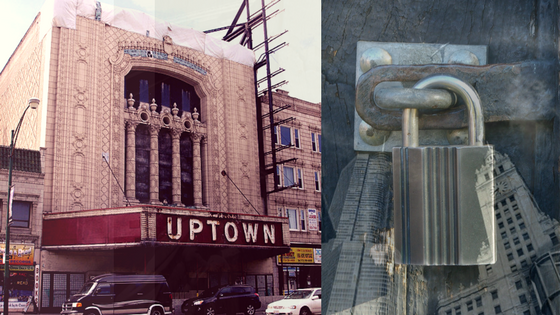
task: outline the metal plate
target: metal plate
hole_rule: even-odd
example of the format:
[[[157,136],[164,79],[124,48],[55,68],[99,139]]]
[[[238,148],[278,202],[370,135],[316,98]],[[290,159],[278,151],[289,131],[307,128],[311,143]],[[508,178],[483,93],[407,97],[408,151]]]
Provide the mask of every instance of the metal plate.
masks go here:
[[[487,46],[481,45],[461,45],[439,44],[397,43],[358,41],[357,46],[356,69],[356,85],[359,78],[364,72],[361,67],[360,62],[363,54],[379,48],[387,52],[390,57],[391,64],[400,65],[441,64],[448,63],[453,58],[462,52],[467,51],[473,54],[478,60],[479,65],[487,65]],[[393,147],[402,145],[402,132],[398,131],[393,131],[388,134],[383,134],[379,136],[386,141],[381,140],[379,145],[371,145],[365,142],[360,135],[360,126],[363,121],[355,110],[354,129],[354,150],[362,152],[391,152]],[[447,131],[443,130],[419,130],[420,144],[431,145],[449,145],[447,138]],[[388,62],[384,58],[381,62]],[[386,57],[386,55],[377,57],[379,58]]]

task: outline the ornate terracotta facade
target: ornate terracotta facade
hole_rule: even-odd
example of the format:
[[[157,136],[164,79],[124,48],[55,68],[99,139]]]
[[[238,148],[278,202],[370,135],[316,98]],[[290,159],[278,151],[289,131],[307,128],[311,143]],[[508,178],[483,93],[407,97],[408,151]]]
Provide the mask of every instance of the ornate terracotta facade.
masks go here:
[[[193,145],[193,182],[194,206],[227,212],[248,212],[254,210],[220,173],[224,169],[259,211],[263,211],[259,188],[257,136],[253,76],[252,68],[232,61],[208,56],[203,53],[173,44],[169,35],[165,42],[113,27],[98,21],[77,17],[76,30],[56,27],[41,41],[32,37],[26,47],[37,41],[37,46],[29,57],[31,62],[39,63],[32,76],[40,78],[32,80],[34,95],[47,88],[48,99],[43,99],[36,118],[35,137],[45,139],[41,145],[36,139],[21,140],[28,148],[36,149],[40,146],[46,147],[45,212],[59,212],[117,207],[135,202],[135,154],[133,146],[137,125],[147,125],[150,131],[150,203],[161,204],[158,195],[158,135],[161,130],[168,130],[172,136],[173,197],[168,203],[179,205],[180,178],[178,141],[182,134],[187,134]],[[152,109],[149,103],[138,102],[128,105],[129,94],[125,89],[125,77],[131,71],[155,72],[179,80],[193,87],[200,101],[200,112],[196,109],[178,114],[177,109],[161,106]],[[33,35],[36,30],[33,25],[27,36]],[[154,99],[154,105],[163,101]],[[40,51],[47,54],[41,58]],[[40,124],[42,116],[45,124]]]

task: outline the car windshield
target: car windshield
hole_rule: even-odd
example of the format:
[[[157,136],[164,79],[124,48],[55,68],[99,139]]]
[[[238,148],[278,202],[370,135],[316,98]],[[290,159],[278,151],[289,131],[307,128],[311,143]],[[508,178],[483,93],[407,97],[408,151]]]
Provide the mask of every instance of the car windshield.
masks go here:
[[[86,282],[82,287],[80,291],[76,294],[80,294],[83,295],[87,294],[94,285],[96,283],[92,282]]]
[[[214,296],[219,289],[219,287],[212,287],[202,292],[202,294],[198,297],[202,298],[205,298]]]
[[[286,299],[304,299],[309,298],[313,291],[311,290],[299,290],[292,293],[288,296],[287,295]]]

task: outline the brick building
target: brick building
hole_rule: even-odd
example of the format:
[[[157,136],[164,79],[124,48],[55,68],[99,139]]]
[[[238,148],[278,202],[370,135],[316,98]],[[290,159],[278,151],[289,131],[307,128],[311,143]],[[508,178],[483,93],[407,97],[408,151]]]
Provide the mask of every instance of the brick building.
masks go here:
[[[286,268],[286,281],[278,278],[284,262],[278,264],[277,256],[296,246],[317,255],[313,262],[286,264],[307,285],[320,285],[320,145],[320,106],[280,95],[280,101],[295,104],[293,112],[307,117],[290,126],[301,130],[300,148],[285,149],[303,158],[294,163],[285,165],[281,176],[286,179],[288,167],[304,179],[303,186],[276,194],[265,212],[265,199],[261,193],[253,68],[254,54],[241,46],[218,41],[202,33],[157,22],[145,15],[110,7],[96,8],[95,1],[84,1],[78,6],[73,1],[57,0],[54,7],[44,9],[36,18],[0,75],[0,96],[6,101],[1,104],[0,145],[9,144],[8,133],[29,97],[39,97],[42,105],[24,121],[18,147],[44,152],[37,198],[31,196],[30,220],[37,223],[13,232],[17,235],[34,235],[35,253],[33,263],[38,274],[37,301],[42,312],[58,312],[62,302],[92,276],[110,272],[164,274],[178,299],[190,297],[210,286],[241,282],[253,285],[263,298],[281,294],[291,270]],[[295,204],[287,198],[299,198]],[[291,243],[292,236],[301,241]]]
[[[289,218],[290,244],[292,250],[274,262],[278,267],[278,271],[282,270],[283,275],[280,286],[286,291],[308,287],[321,287],[321,128],[321,103],[312,103],[289,96],[287,91],[277,90],[273,95],[274,110],[278,111],[274,116],[276,124],[273,140],[278,149],[276,158],[279,164],[276,169],[277,183],[276,192],[270,193],[268,197],[268,210],[270,214]],[[270,129],[264,134],[265,152],[269,152],[271,147]],[[268,111],[268,98],[266,94],[260,98],[264,113]],[[274,185],[274,179],[270,175],[267,179],[268,190],[272,192]],[[271,164],[271,156],[266,154],[265,164]]]
[[[11,287],[10,302],[10,308],[21,311],[25,308],[28,297],[38,295],[38,274],[39,270],[37,264],[40,253],[42,223],[44,175],[42,164],[42,157],[40,151],[20,149],[14,149],[14,163],[12,169],[12,184],[14,188],[14,193],[12,201],[12,222],[10,226],[10,247],[13,257],[10,261],[10,283],[21,283],[20,285]],[[5,248],[6,222],[6,212],[8,208],[8,193],[9,161],[10,147],[0,145],[0,208],[2,212],[1,223],[2,243],[0,247],[0,251],[3,255]],[[0,261],[0,266],[3,280],[0,282],[2,295],[4,294],[4,263]]]

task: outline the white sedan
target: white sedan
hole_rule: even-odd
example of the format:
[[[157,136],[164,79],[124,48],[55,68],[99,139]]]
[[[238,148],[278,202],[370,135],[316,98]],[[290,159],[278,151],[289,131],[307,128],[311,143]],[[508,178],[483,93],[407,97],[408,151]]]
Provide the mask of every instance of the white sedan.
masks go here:
[[[321,314],[321,288],[308,288],[306,289],[300,289],[292,293],[281,300],[268,304],[266,311],[266,315],[302,315]]]

